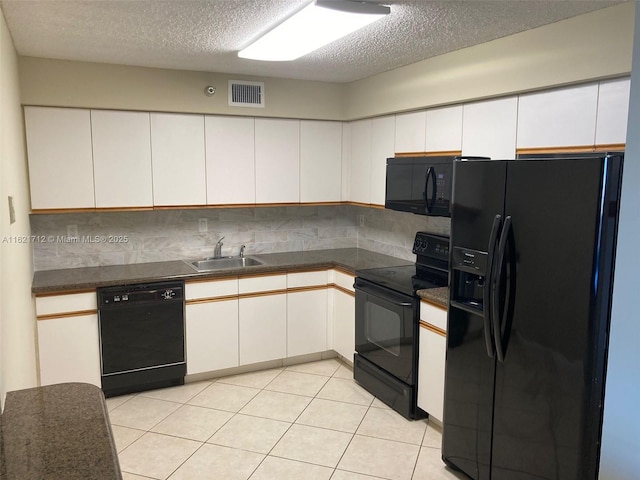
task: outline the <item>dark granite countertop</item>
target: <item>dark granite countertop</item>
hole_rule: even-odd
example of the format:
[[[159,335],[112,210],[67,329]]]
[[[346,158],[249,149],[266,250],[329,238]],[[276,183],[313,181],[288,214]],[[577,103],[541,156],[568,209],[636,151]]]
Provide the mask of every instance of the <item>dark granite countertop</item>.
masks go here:
[[[2,478],[9,480],[61,480],[87,479],[116,480],[122,478],[103,394],[97,386],[79,383],[66,383],[11,392],[7,393],[2,419],[2,444],[4,468]]]
[[[261,273],[274,273],[317,268],[340,268],[353,273],[360,269],[405,265],[409,265],[413,262],[357,248],[346,248],[269,254],[247,255],[262,262],[262,265],[212,271],[208,272],[198,272],[184,261],[174,261],[94,267],[87,267],[39,271],[35,272],[32,287],[32,294],[52,293],[61,293],[78,290],[88,290],[103,286],[122,285],[177,279],[216,278]]]
[[[446,309],[448,308],[449,292],[449,287],[440,287],[442,288],[426,289],[417,291],[417,295],[422,299],[428,302]]]

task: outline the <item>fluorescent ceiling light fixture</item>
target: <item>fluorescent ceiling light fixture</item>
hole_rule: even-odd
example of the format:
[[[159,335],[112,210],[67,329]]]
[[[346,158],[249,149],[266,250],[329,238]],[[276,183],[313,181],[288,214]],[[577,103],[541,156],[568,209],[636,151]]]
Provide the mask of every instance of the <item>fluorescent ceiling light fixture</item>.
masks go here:
[[[389,7],[367,2],[348,0],[314,0],[314,2],[305,7],[264,35],[252,44],[238,53],[239,57],[249,59],[271,61],[291,61],[353,32],[387,15],[390,11]]]

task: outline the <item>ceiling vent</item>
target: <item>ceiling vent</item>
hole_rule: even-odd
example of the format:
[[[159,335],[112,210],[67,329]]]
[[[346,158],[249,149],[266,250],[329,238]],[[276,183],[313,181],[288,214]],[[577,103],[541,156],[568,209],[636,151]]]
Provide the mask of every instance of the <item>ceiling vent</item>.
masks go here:
[[[256,107],[264,108],[265,99],[264,90],[264,83],[260,82],[229,80],[229,86],[228,90],[229,94],[229,106]]]

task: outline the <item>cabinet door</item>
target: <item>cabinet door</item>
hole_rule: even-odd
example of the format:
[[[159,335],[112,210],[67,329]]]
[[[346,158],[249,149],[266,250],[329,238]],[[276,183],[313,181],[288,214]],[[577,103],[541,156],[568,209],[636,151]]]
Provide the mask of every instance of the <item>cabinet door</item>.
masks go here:
[[[418,374],[418,406],[427,412],[432,417],[442,422],[443,414],[444,392],[444,384],[446,353],[447,310],[430,304],[426,302],[421,302],[420,309],[419,357]]]
[[[327,351],[327,309],[328,305],[327,288],[322,289],[291,293],[287,297],[287,353],[289,357],[306,354]]]
[[[287,275],[287,288],[294,289],[287,294],[287,355],[291,357],[309,353],[324,352],[327,348],[327,329],[328,305],[329,301],[327,293],[328,271],[323,271],[291,273]]]
[[[149,113],[91,110],[91,126],[92,130],[96,207],[128,207],[153,206],[150,131]]]
[[[487,156],[493,159],[506,159],[515,158],[516,152],[516,133],[518,101],[517,97],[511,97],[466,104],[463,107],[462,154],[470,156]]]
[[[351,122],[351,144],[349,194],[349,201],[367,204],[371,203],[371,153],[372,131],[372,121],[369,119]]]
[[[420,331],[418,382],[418,406],[425,411],[432,417],[440,421],[443,419],[444,387],[445,375],[446,343],[446,337],[421,326]]]
[[[397,114],[395,118],[395,147],[394,149],[396,153],[414,153],[425,152],[426,132],[426,111],[414,112],[401,114]]]
[[[312,121],[301,121],[300,128],[300,202],[337,202],[341,200],[342,153],[342,124],[338,122]]]
[[[351,124],[345,121],[342,125],[342,167],[341,174],[342,178],[341,183],[341,201],[345,202],[350,200],[350,180],[351,158]]]
[[[274,294],[245,298],[241,298],[239,302],[239,357],[240,365],[249,364],[284,358],[287,356],[287,318],[287,294]]]
[[[339,290],[334,289],[332,293],[333,295],[333,328],[334,336],[333,347],[336,352],[350,362],[353,362],[355,350],[355,297]]]
[[[206,155],[207,203],[213,205],[236,204],[255,204],[256,187],[255,182],[255,122],[253,118],[240,117],[206,116],[205,121]]]
[[[187,360],[187,374],[193,374],[239,366],[238,319],[238,299],[229,300],[190,304],[186,305],[186,338]]]
[[[572,146],[590,146],[594,145],[596,125],[596,116],[598,96],[598,84],[590,84],[523,95],[519,97],[517,132],[517,148],[526,148],[557,147]]]
[[[40,107],[24,107],[31,201],[31,209],[40,209],[91,208],[95,207],[92,152],[90,110]]]
[[[204,120],[203,115],[194,115],[150,113],[151,131],[152,161],[153,183],[153,204],[162,206],[171,205],[177,206],[186,205],[206,205],[206,186]]]
[[[101,383],[99,338],[97,313],[87,315],[71,316],[37,321],[40,374],[40,382],[42,386],[66,382],[86,382],[100,387]]]
[[[300,120],[264,119],[255,119],[256,203],[298,203],[300,199]]]
[[[425,151],[430,152],[460,151],[462,147],[462,106],[453,106],[427,110],[426,117]]]
[[[628,113],[630,88],[630,79],[626,78],[600,82],[599,89],[595,144],[599,145],[622,144],[626,143],[626,137]]]
[[[370,203],[377,205],[384,206],[385,202],[386,186],[386,159],[394,156],[395,130],[395,118],[391,116],[376,118],[372,120],[371,131],[372,142],[371,145],[371,196]]]

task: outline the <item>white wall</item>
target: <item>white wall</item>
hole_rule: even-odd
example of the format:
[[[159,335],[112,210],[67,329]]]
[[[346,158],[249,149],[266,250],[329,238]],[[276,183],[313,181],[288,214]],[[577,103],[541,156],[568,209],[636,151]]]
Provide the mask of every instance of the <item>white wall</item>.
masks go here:
[[[341,84],[213,73],[137,67],[26,57],[21,57],[19,61],[22,101],[23,105],[37,105],[196,113],[322,119],[342,119],[344,104],[343,94],[346,88]],[[228,79],[260,81],[265,83],[265,108],[228,107]],[[216,86],[216,93],[209,98],[203,93],[206,85]]]
[[[640,317],[638,306],[638,293],[640,289],[638,250],[640,243],[640,218],[638,214],[640,198],[640,6],[636,2],[636,18],[634,43],[629,112],[624,169],[612,311],[605,399],[605,405],[599,478],[603,480],[637,480],[640,476]]]
[[[508,94],[629,74],[631,67],[634,8],[630,2],[436,57],[348,84],[301,81],[270,78],[243,77],[203,72],[169,70],[23,57],[19,60],[22,102],[27,105],[41,105],[203,113],[340,120],[349,120]],[[266,109],[227,107],[227,82],[228,78],[264,80],[266,93]],[[206,97],[202,91],[208,83],[219,89],[213,97]]]
[[[22,109],[20,103],[17,55],[3,16],[0,10],[0,266],[0,402],[4,400],[5,392],[36,386],[35,327],[35,312],[31,294],[32,266],[31,247],[29,243],[14,243],[16,239],[27,238],[30,234],[29,214],[30,206]],[[7,196],[13,196],[17,220],[10,225]]]
[[[634,1],[590,13],[443,55],[354,82],[348,85],[346,110],[345,115],[347,119],[359,118],[446,104],[453,104],[475,99],[485,98],[628,74],[631,70],[631,59],[633,36]]]

